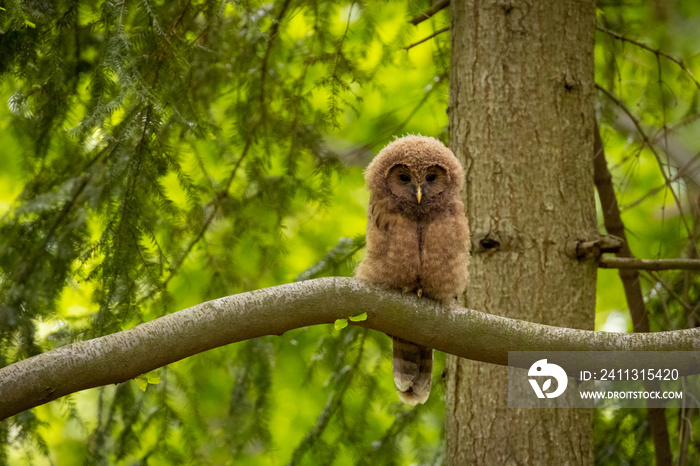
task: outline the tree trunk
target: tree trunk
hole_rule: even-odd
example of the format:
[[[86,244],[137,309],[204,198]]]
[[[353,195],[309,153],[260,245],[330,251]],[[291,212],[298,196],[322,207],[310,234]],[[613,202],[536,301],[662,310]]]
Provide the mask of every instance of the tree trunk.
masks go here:
[[[592,329],[594,322],[596,267],[595,261],[578,261],[570,252],[577,241],[591,238],[597,232],[593,182],[594,74],[593,60],[595,9],[594,0],[523,2],[497,0],[452,2],[452,46],[450,94],[450,147],[466,166],[465,204],[472,232],[471,282],[464,301],[467,307],[510,317],[567,327]],[[449,464],[549,464],[560,465],[593,463],[592,411],[580,409],[509,409],[507,399],[507,369],[448,356],[447,378],[447,456]]]

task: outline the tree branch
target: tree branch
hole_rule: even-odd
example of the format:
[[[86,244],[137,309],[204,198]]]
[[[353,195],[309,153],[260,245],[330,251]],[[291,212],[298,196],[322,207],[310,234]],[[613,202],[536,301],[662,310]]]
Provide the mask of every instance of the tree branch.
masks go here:
[[[608,168],[603,144],[597,122],[594,129],[594,182],[600,198],[605,227],[608,233],[623,240],[622,246],[617,253],[617,259],[636,261],[627,241],[624,223],[623,223],[612,181],[612,176]],[[650,332],[648,316],[639,281],[639,272],[635,269],[628,269],[620,268],[619,273],[624,289],[635,332]],[[664,409],[649,408],[647,414],[654,442],[657,464],[670,464],[672,457],[670,449],[670,443]],[[658,381],[645,381],[645,388],[652,390],[658,386]],[[599,266],[603,263],[606,258],[600,257]]]
[[[417,25],[433,16],[443,9],[447,8],[450,4],[450,0],[441,0],[433,5],[432,7],[416,16],[409,21],[410,24]]]
[[[677,170],[675,176],[668,181],[675,182],[682,178],[692,181],[695,185],[700,185],[700,171],[699,154],[688,149],[680,138],[673,134],[674,129],[684,126],[685,122],[676,125],[674,128],[662,129],[647,126],[642,128],[646,134],[654,134],[649,138],[650,142],[661,148],[674,163],[674,166]],[[615,113],[614,119],[611,123],[615,129],[621,132],[626,132],[630,136],[634,136],[638,131],[637,127],[634,122],[625,111],[618,107]],[[623,210],[629,209],[641,201],[639,200],[631,204],[626,205]],[[659,189],[663,189],[667,187],[669,183],[665,183],[653,191],[658,192]],[[658,138],[663,135],[663,143],[659,144]],[[646,195],[641,198],[645,199]]]
[[[700,351],[700,328],[649,334],[617,334],[560,328],[500,317],[455,306],[444,307],[432,300],[374,288],[350,278],[331,277],[305,281],[230,296],[203,303],[114,334],[70,345],[15,363],[0,370],[0,420],[74,392],[103,385],[120,383],[152,370],[204,351],[235,342],[267,335],[280,335],[287,331],[306,326],[332,323],[337,319],[368,312],[368,319],[357,324],[462,357],[506,366],[509,351],[586,351],[591,350]],[[679,372],[692,370],[690,360],[687,368],[678,368]]]
[[[599,260],[599,268],[606,268],[627,269],[648,270],[656,271],[665,270],[700,270],[700,260],[696,259],[661,259],[655,260],[643,259],[639,259],[631,257],[610,257],[602,256]]]
[[[414,43],[404,47],[405,50],[408,50],[429,40],[433,38],[442,33],[450,30],[450,26],[447,26],[437,30],[432,34]]]
[[[669,176],[664,169],[664,163],[650,138],[648,137],[639,121],[624,104],[609,91],[596,83],[595,87],[602,92],[622,110],[631,120],[642,138],[644,143],[653,154],[659,166],[659,170],[674,200],[680,214],[680,219],[689,235],[690,235],[692,230],[686,220],[683,208],[677,193],[673,189]],[[696,245],[690,243],[694,250]]]
[[[622,35],[614,31],[598,26],[596,26],[596,29],[613,37],[624,42],[627,42],[654,54],[658,57],[663,57],[671,61],[680,67],[689,77],[698,89],[700,89],[700,83],[695,77],[692,71],[687,67],[683,61],[657,49],[655,49],[645,44]]]

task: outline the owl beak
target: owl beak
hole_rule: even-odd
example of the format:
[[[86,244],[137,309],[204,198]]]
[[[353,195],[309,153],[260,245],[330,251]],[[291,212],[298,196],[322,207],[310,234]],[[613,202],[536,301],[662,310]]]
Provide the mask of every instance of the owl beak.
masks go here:
[[[421,186],[419,185],[417,186],[416,197],[419,204],[421,203],[422,195]]]

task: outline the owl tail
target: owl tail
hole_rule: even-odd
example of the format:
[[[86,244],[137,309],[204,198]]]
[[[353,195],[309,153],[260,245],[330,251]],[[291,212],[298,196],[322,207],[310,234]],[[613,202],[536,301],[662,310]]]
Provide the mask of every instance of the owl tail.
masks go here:
[[[421,404],[426,402],[430,394],[432,378],[432,366],[433,350],[393,336],[393,375],[396,388],[399,398],[402,402],[411,405]]]

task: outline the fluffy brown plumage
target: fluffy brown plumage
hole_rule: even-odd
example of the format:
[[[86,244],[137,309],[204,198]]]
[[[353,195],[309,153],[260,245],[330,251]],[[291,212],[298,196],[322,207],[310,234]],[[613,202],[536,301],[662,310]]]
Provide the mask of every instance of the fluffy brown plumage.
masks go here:
[[[366,169],[365,178],[370,194],[367,231],[367,247],[365,257],[354,273],[358,279],[387,288],[414,293],[446,303],[454,302],[455,298],[464,291],[468,283],[469,245],[469,230],[460,193],[464,178],[463,168],[451,151],[435,138],[411,135],[397,139],[382,149]],[[432,349],[393,337],[393,371],[396,388],[400,399],[407,404],[414,405],[426,402],[430,392],[432,375]]]

